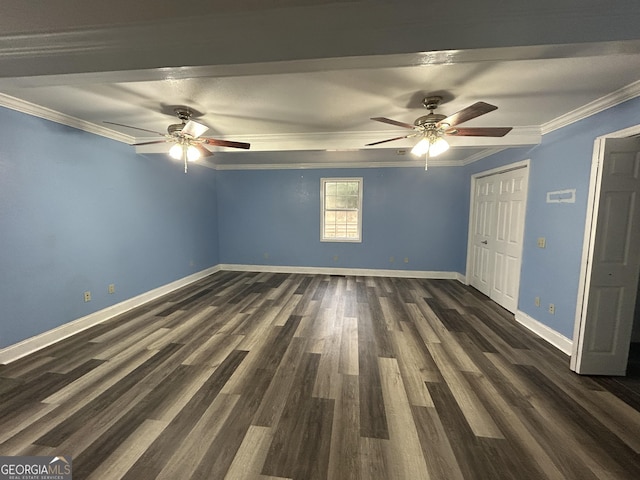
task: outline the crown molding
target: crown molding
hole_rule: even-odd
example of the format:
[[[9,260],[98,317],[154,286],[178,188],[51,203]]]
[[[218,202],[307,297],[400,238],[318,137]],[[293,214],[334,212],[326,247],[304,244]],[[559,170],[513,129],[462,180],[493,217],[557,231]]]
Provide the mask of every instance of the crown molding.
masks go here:
[[[135,137],[123,134],[102,126],[76,118],[42,106],[0,93],[0,106],[33,116],[85,131],[124,143],[131,144],[135,142]]]
[[[490,156],[499,153],[507,148],[493,148],[491,149],[487,149],[470,156],[464,159],[461,164],[465,166]]]
[[[556,130],[574,123],[593,115],[632,99],[640,96],[640,80],[639,80],[618,90],[593,101],[546,123],[541,126],[541,131],[543,135],[550,133]]]
[[[391,147],[387,145],[366,148],[365,144],[384,138],[397,136],[398,132],[393,130],[379,131],[314,132],[238,135],[233,135],[229,140],[246,142],[251,143],[251,152],[306,151],[330,151],[326,148],[330,146],[331,151],[350,151],[385,150]],[[541,143],[540,127],[515,127],[510,134],[504,137],[447,137],[451,147],[456,149],[467,148],[484,148],[491,149],[533,145]],[[165,153],[167,147],[161,144],[154,145],[142,145],[136,147],[136,152],[142,154]],[[393,142],[393,149],[411,149],[415,143],[415,139],[405,139]],[[129,143],[134,143],[153,140],[151,137],[145,137]],[[220,139],[227,140],[226,136],[219,136]]]
[[[347,169],[370,168],[424,168],[425,164],[423,160],[412,161],[406,162],[336,162],[294,163],[252,164],[220,165],[216,165],[212,167],[216,170],[275,170],[298,169]],[[429,161],[429,167],[456,167],[464,165],[460,162],[454,161],[436,160],[434,159]]]

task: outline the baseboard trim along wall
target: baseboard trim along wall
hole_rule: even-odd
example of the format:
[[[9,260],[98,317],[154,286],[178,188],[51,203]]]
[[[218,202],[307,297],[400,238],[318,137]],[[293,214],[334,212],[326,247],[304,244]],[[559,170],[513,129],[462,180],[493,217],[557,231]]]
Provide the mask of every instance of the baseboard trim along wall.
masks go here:
[[[442,279],[454,279],[465,284],[466,276],[457,272],[443,271],[424,271],[351,268],[327,267],[291,266],[255,265],[231,264],[220,264],[221,270],[230,271],[244,271],[278,273],[313,274],[338,275],[365,276],[373,276],[407,278]]]
[[[572,352],[573,341],[540,322],[522,311],[518,310],[515,315],[515,320],[566,354],[571,356]]]
[[[0,364],[7,364],[27,355],[112,318],[164,295],[199,280],[220,270],[221,266],[217,265],[195,273],[137,296],[62,325],[58,327],[4,348],[0,350]]]
[[[317,274],[334,275],[375,276],[433,279],[453,279],[466,284],[466,276],[457,272],[370,269],[326,267],[284,266],[228,264],[219,264],[175,281],[68,323],[17,343],[0,350],[0,364],[7,364],[27,355],[135,308],[164,295],[219,271],[245,271],[279,273]],[[572,341],[521,311],[514,314],[517,321],[568,355],[572,353]]]

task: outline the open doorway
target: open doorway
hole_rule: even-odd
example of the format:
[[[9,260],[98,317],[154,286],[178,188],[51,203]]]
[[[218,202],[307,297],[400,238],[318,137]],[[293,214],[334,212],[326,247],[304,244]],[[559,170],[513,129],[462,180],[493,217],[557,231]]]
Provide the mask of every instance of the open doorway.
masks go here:
[[[632,333],[627,366],[626,376],[603,376],[591,377],[600,385],[640,412],[640,282],[636,299],[636,303]]]
[[[625,376],[627,371],[640,273],[640,136],[640,125],[598,138],[595,142],[591,176],[580,282],[571,363],[571,369],[581,374]]]

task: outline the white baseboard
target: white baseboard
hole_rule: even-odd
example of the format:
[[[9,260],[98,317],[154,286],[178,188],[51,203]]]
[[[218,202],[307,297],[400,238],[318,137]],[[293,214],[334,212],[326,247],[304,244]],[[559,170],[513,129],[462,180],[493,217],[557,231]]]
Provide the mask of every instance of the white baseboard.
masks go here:
[[[219,264],[170,283],[106,308],[62,325],[4,348],[0,350],[0,364],[7,364],[27,355],[128,311],[216,272],[223,270],[232,271],[244,271],[286,273],[319,274],[364,276],[378,276],[412,278],[439,279],[454,279],[464,283],[465,276],[457,272],[432,271],[391,270],[342,268],[276,266],[258,265]]]
[[[180,279],[119,303],[67,323],[55,328],[6,347],[0,350],[0,364],[7,364],[20,358],[103,322],[166,294],[185,286],[220,270],[221,266],[217,265]]]
[[[338,275],[367,276],[410,278],[439,279],[454,279],[464,283],[465,276],[457,272],[439,271],[392,270],[380,269],[347,268],[331,267],[288,266],[258,265],[225,264],[220,264],[221,270],[230,271],[242,271],[259,272],[282,273],[313,274]]]
[[[540,322],[522,311],[518,310],[515,315],[515,320],[569,356],[572,354],[573,341]]]

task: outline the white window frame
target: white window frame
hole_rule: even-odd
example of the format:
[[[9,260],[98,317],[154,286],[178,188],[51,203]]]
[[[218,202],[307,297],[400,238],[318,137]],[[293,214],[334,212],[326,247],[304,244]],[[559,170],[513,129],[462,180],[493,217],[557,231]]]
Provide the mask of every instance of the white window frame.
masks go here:
[[[362,243],[362,221],[363,199],[363,177],[321,177],[320,194],[321,201],[320,224],[320,238],[321,242],[337,242]],[[325,197],[326,183],[329,182],[358,182],[358,224],[357,237],[325,237]]]

